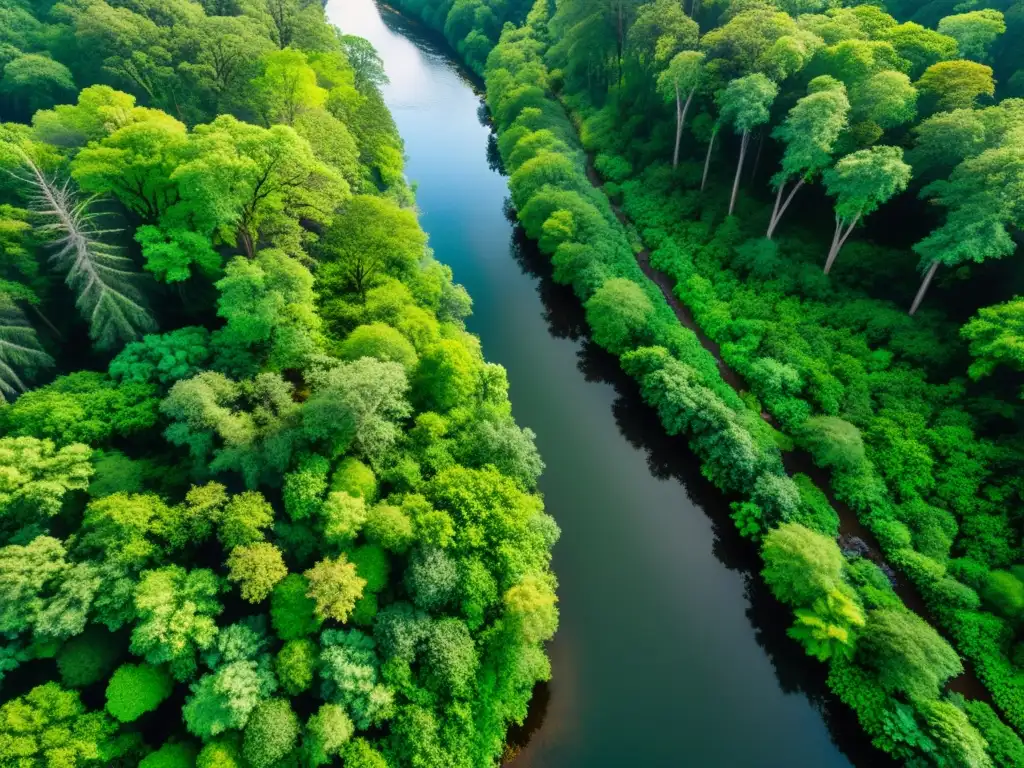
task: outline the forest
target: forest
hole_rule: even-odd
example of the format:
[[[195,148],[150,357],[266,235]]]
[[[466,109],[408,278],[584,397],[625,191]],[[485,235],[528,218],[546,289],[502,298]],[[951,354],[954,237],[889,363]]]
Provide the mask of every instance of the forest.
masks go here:
[[[584,305],[593,340],[618,357],[670,434],[686,436],[708,478],[731,497],[735,526],[759,548],[768,587],[793,612],[789,636],[828,669],[828,687],[853,712],[874,745],[910,766],[1011,766],[1024,764],[1024,518],[1022,514],[1024,319],[1017,248],[1024,209],[1024,7],[1017,3],[890,2],[857,4],[823,0],[539,0],[531,6],[487,0],[402,0],[396,5],[439,31],[484,81],[517,219],[553,263],[555,281],[571,286]],[[668,295],[652,275],[672,285]]]
[[[387,78],[374,47],[329,25],[318,0],[0,0],[0,634],[0,767],[140,766],[147,768],[482,766],[502,758],[509,724],[522,723],[535,685],[551,676],[544,644],[557,628],[556,582],[548,563],[560,531],[535,489],[543,466],[531,432],[513,421],[505,369],[484,359],[478,339],[464,329],[472,300],[428,246],[403,169],[403,144],[380,93]]]

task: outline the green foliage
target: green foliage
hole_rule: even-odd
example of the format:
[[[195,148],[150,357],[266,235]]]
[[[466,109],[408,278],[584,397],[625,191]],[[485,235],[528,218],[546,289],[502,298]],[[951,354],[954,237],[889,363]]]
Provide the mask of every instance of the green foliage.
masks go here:
[[[317,646],[311,641],[305,638],[287,641],[278,654],[275,663],[276,674],[284,691],[291,696],[296,696],[310,688],[317,662]]]
[[[941,636],[921,618],[906,610],[879,609],[868,613],[866,629],[858,647],[858,657],[865,666],[877,670],[880,683],[888,690],[926,699],[934,698],[947,679],[960,673],[963,668],[958,655]]]
[[[89,627],[82,633],[70,639],[61,647],[56,660],[64,685],[71,688],[83,688],[107,678],[112,671],[121,653],[116,642],[108,632],[99,627]]]
[[[355,565],[349,563],[344,554],[334,559],[327,558],[319,562],[303,574],[308,583],[308,595],[315,603],[315,615],[321,619],[332,619],[341,623],[346,622],[357,600],[362,596],[366,581],[357,574]]]
[[[49,682],[34,688],[23,696],[11,699],[0,705],[0,755],[17,758],[18,764],[73,768],[110,760],[119,756],[117,743],[114,739],[116,725],[103,712],[87,712],[76,693],[63,690],[57,683]]]
[[[120,722],[133,722],[145,713],[153,710],[172,693],[173,681],[165,670],[146,664],[124,664],[115,671],[106,689],[106,710]]]
[[[274,545],[264,542],[260,542],[251,545],[237,546],[232,550],[227,562],[229,580],[239,583],[242,598],[253,603],[261,602],[270,596],[275,587],[288,573],[280,550]]]
[[[271,617],[274,629],[282,640],[289,641],[303,638],[317,631],[321,622],[315,615],[315,601],[307,595],[309,584],[305,576],[293,573],[288,575],[274,587],[271,600]]]
[[[298,720],[286,699],[270,699],[259,704],[253,712],[245,729],[243,744],[243,754],[248,763],[255,768],[268,768],[279,763],[295,746],[299,730]]]

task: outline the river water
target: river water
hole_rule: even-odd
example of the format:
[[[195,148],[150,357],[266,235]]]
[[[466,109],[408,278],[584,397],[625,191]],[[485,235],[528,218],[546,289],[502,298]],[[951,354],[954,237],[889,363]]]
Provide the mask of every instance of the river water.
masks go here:
[[[540,484],[548,510],[563,529],[552,563],[559,580],[561,624],[551,648],[553,680],[538,692],[515,767],[584,768],[667,766],[765,766],[823,768],[881,763],[880,755],[863,744],[849,713],[826,696],[821,668],[784,635],[789,618],[756,577],[757,557],[733,530],[725,501],[702,478],[684,443],[667,438],[612,359],[585,339],[580,307],[571,293],[550,282],[544,263],[503,214],[507,181],[495,170],[492,132],[480,120],[481,100],[471,81],[453,62],[442,40],[369,0],[329,0],[326,13],[343,31],[368,38],[380,53],[391,82],[383,91],[405,143],[408,176],[416,185],[422,223],[438,256],[475,299],[469,329],[481,337],[486,358],[507,368],[516,421],[534,430],[547,467]]]

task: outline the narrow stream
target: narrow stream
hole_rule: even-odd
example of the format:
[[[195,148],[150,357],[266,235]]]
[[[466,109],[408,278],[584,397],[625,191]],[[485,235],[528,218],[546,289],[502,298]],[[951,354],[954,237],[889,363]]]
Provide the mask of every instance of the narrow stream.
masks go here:
[[[437,38],[370,0],[330,0],[327,14],[343,31],[367,37],[378,49],[392,83],[383,92],[406,144],[408,177],[416,184],[423,225],[435,250],[476,302],[468,328],[481,337],[486,358],[507,367],[516,419],[534,430],[547,467],[540,484],[547,505],[563,530],[553,561],[560,583],[561,627],[551,646],[553,681],[538,690],[528,727],[513,735],[525,745],[513,765],[546,768],[692,766],[819,768],[885,764],[882,756],[864,744],[850,713],[827,696],[821,669],[784,635],[790,617],[775,603],[756,574],[757,556],[733,530],[726,502],[703,479],[684,442],[667,438],[614,360],[586,340],[577,299],[548,279],[546,265],[503,214],[507,181],[494,169],[491,130],[480,122],[480,96]]]

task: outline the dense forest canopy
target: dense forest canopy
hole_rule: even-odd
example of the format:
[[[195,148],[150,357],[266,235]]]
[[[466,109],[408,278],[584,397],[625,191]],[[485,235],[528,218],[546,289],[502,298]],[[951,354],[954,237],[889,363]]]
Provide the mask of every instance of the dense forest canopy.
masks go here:
[[[551,674],[543,646],[558,624],[550,551],[560,532],[534,489],[542,467],[532,433],[513,422],[504,368],[485,362],[477,339],[464,330],[471,298],[427,247],[403,173],[402,143],[379,92],[387,77],[372,45],[328,26],[320,3],[301,0],[68,0],[0,0],[0,395],[0,766],[250,766],[481,766],[498,761],[509,723],[522,722],[534,685]]]
[[[790,635],[829,667],[829,686],[856,714],[875,745],[910,765],[1007,766],[1024,763],[1024,486],[1023,333],[1019,249],[1024,211],[1024,10],[1019,3],[888,2],[863,4],[830,0],[539,0],[528,10],[489,0],[400,0],[399,6],[434,25],[484,78],[518,220],[553,262],[555,279],[572,287],[586,308],[593,339],[620,358],[669,433],[686,435],[712,481],[734,497],[735,525],[761,547],[765,578],[776,597],[795,611]],[[669,297],[640,268],[648,263],[675,284]],[[477,48],[481,35],[493,43],[484,65]],[[674,311],[666,298],[680,299],[688,313]],[[465,29],[470,7],[480,23]],[[867,528],[870,542],[848,535]],[[507,23],[494,35],[492,16]]]

